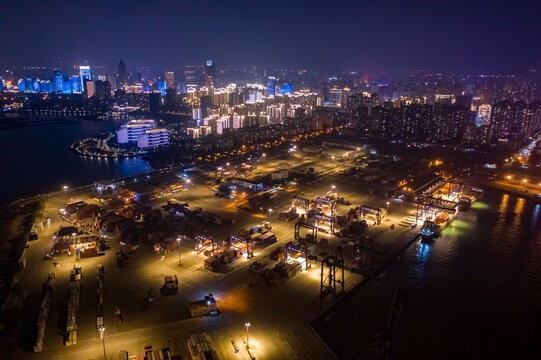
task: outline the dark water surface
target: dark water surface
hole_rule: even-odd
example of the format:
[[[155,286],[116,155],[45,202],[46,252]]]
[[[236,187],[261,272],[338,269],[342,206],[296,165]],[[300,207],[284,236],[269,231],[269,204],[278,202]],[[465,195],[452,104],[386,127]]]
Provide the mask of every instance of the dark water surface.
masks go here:
[[[341,359],[356,355],[363,359],[369,357],[374,335],[384,332],[395,288],[403,288],[409,297],[401,320],[394,354],[396,359],[494,359],[541,358],[541,205],[513,195],[487,190],[482,200],[469,211],[460,213],[438,239],[429,245],[418,242],[409,247],[401,258],[386,268],[382,275],[358,289],[315,324],[316,330]]]
[[[64,185],[73,186],[99,179],[105,179],[133,175],[152,170],[147,162],[138,158],[114,160],[103,160],[80,157],[67,148],[70,144],[82,138],[117,129],[125,120],[88,121],[76,118],[45,116],[35,116],[36,123],[42,121],[48,125],[40,126],[31,126],[15,128],[0,127],[0,202],[19,198],[23,196],[60,190]],[[64,120],[53,124],[47,124],[53,119],[59,119]]]

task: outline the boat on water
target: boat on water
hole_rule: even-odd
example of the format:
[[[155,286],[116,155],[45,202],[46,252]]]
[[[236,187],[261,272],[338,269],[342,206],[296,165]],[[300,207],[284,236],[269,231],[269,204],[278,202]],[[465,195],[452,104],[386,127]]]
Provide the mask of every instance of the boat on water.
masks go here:
[[[437,224],[432,221],[428,220],[425,220],[422,227],[421,228],[419,233],[423,240],[431,240],[436,238],[440,235],[441,229]]]
[[[423,239],[436,239],[452,220],[457,212],[443,211],[433,220],[426,219],[423,224],[420,230],[420,234]]]

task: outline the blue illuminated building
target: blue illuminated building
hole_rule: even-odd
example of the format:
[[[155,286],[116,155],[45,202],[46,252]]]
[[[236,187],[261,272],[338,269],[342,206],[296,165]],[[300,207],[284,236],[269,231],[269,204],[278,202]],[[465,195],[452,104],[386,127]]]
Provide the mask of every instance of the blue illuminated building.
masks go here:
[[[81,93],[84,89],[84,80],[86,79],[90,81],[91,79],[92,81],[91,76],[90,67],[88,66],[79,66],[80,87],[81,91]]]
[[[267,96],[273,95],[274,97],[275,93],[275,88],[276,78],[272,76],[269,76],[267,82]]]
[[[24,79],[20,79],[18,82],[18,90],[19,92],[23,92],[26,91],[25,81]]]
[[[36,92],[40,92],[40,81],[38,80],[33,80],[33,91]]]
[[[287,93],[291,95],[293,93],[292,88],[292,84],[290,83],[284,83],[282,89],[283,89],[283,93],[281,94],[283,94]]]
[[[72,76],[70,80],[71,88],[71,92],[74,93],[81,93],[81,86],[80,77],[78,76]]]
[[[33,92],[33,82],[31,78],[26,78],[25,83],[27,93],[28,92]]]
[[[62,89],[62,93],[65,94],[70,94],[71,92],[71,82],[68,80],[63,80]]]
[[[59,70],[55,70],[54,73],[54,90],[58,92],[62,92],[63,88],[63,75],[61,71]]]
[[[53,90],[53,84],[48,80],[42,80],[40,83],[40,92],[45,93],[51,93]]]
[[[165,97],[166,89],[165,81],[159,81],[158,84],[158,89],[161,93],[163,97],[164,95]]]

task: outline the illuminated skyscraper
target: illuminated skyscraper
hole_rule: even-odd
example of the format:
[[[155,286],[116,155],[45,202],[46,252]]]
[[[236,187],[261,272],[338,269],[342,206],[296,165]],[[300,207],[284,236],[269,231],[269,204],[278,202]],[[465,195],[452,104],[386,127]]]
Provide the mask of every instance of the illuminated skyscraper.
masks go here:
[[[90,66],[79,66],[79,73],[81,88],[83,90],[85,90],[85,86],[84,88],[85,83],[85,79],[87,80],[91,80]]]
[[[125,88],[127,85],[127,71],[126,66],[123,61],[121,59],[118,65],[118,81],[117,86],[120,90],[121,89]]]
[[[283,87],[283,93],[286,94],[286,93],[291,95],[293,92],[292,88],[292,84],[290,83],[284,83],[282,89]]]
[[[272,76],[269,76],[267,82],[267,96],[273,95],[274,97],[275,93],[275,90],[276,78]]]
[[[80,77],[78,76],[72,76],[70,80],[71,90],[72,93],[80,93],[82,92],[81,87]]]
[[[24,79],[20,79],[18,82],[18,90],[19,92],[23,92],[27,90],[26,89],[25,80]]]
[[[59,70],[54,70],[54,90],[58,92],[62,92],[63,84],[63,75],[61,71]]]
[[[165,72],[165,81],[166,89],[176,89],[174,72],[170,71],[166,71],[168,72]]]
[[[158,84],[158,89],[161,93],[162,96],[165,96],[166,90],[166,82],[164,81],[159,81]]]
[[[206,80],[205,82],[207,86],[214,86],[216,83],[216,65],[214,61],[215,60],[207,60],[205,66],[205,70]]]

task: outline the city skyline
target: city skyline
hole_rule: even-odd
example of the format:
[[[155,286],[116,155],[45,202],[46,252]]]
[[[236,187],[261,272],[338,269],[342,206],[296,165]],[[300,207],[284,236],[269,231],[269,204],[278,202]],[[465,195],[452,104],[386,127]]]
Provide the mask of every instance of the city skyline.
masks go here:
[[[0,31],[3,41],[3,65],[49,65],[82,63],[81,58],[93,64],[112,66],[121,58],[132,64],[145,64],[167,68],[183,64],[200,63],[202,59],[215,59],[218,64],[233,64],[240,66],[255,64],[272,67],[309,68],[319,71],[345,71],[362,69],[396,71],[419,69],[434,71],[456,70],[470,72],[514,72],[538,68],[541,60],[541,45],[533,40],[541,30],[541,26],[531,14],[539,11],[539,3],[527,0],[509,3],[488,1],[418,4],[414,1],[377,4],[348,2],[343,4],[284,2],[265,4],[205,2],[194,4],[160,1],[151,4],[140,2],[120,2],[89,4],[81,14],[80,6],[62,0],[42,4],[34,1],[8,4],[1,15]],[[24,13],[24,31],[12,31],[21,27]]]

